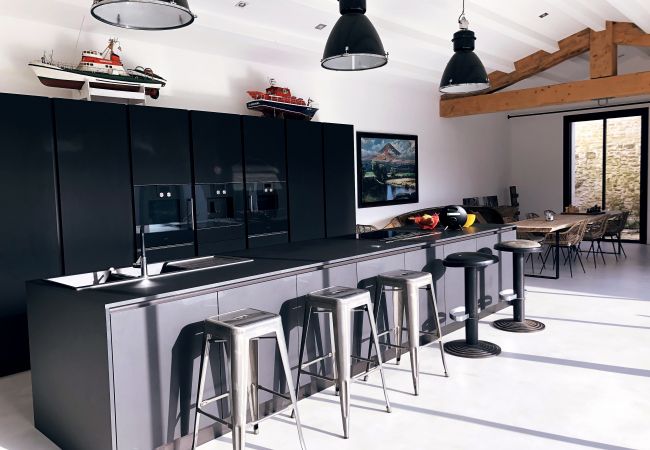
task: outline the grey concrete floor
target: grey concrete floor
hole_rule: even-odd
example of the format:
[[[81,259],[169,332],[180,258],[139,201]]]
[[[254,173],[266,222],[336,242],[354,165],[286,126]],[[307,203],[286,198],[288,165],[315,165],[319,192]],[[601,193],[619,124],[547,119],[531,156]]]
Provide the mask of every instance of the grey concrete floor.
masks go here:
[[[528,316],[546,323],[544,332],[524,335],[501,332],[489,325],[494,319],[509,316],[509,308],[485,319],[480,324],[481,338],[501,345],[503,352],[498,358],[471,360],[447,356],[451,378],[443,378],[438,348],[434,346],[421,349],[421,396],[413,397],[408,357],[400,365],[386,364],[387,380],[393,412],[388,414],[384,411],[378,373],[372,374],[368,383],[354,383],[352,389],[351,438],[343,440],[338,400],[331,390],[299,402],[307,445],[310,450],[383,449],[555,449],[590,448],[613,449],[650,449],[650,278],[650,246],[627,245],[628,259],[616,263],[613,256],[608,256],[608,265],[594,269],[592,264],[586,266],[587,274],[576,273],[572,280],[565,269],[561,280],[528,279]],[[0,379],[0,450],[48,450],[57,448],[33,427],[31,415],[31,396],[29,372]],[[294,423],[288,416],[279,416],[263,423],[259,435],[248,434],[248,449],[299,449]],[[227,435],[202,446],[201,450],[231,449]],[[461,338],[464,331],[459,330],[444,339]]]

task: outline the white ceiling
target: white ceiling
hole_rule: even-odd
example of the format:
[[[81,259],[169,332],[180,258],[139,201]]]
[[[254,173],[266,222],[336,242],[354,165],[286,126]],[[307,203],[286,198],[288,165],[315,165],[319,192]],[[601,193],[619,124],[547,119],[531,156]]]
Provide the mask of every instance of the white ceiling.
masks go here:
[[[189,0],[192,10],[199,16],[193,25],[184,29],[165,32],[119,31],[120,40],[136,39],[164,45],[294,67],[317,68],[327,36],[339,16],[337,0],[246,0],[248,6],[244,8],[235,7],[236,0]],[[489,70],[512,71],[514,61],[541,49],[551,52],[557,50],[557,41],[587,27],[603,30],[606,20],[634,22],[650,33],[650,0],[466,0],[466,12],[471,28],[477,35],[477,52]],[[451,38],[456,29],[462,0],[368,0],[368,16],[376,26],[389,54],[389,65],[384,69],[409,77],[437,82],[452,52]],[[117,29],[100,23],[89,15],[91,0],[0,0],[2,15],[22,18],[89,32],[115,35]],[[524,83],[529,85],[548,84],[588,78],[588,58],[584,56],[564,63]],[[650,70],[650,54],[647,49],[620,48],[621,72]],[[322,32],[314,29],[319,22],[328,25]],[[548,13],[547,18],[538,18],[542,13]]]

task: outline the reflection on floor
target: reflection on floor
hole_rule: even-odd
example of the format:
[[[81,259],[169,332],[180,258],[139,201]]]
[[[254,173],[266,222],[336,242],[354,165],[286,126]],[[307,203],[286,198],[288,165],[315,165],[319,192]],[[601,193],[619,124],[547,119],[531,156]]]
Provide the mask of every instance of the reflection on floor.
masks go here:
[[[592,255],[586,260],[586,252],[582,256],[586,274],[577,262],[573,269],[573,278],[571,278],[568,265],[561,265],[561,278],[557,280],[552,280],[533,278],[526,278],[527,288],[530,290],[543,292],[574,293],[578,295],[591,295],[638,299],[650,299],[650,246],[635,244],[623,244],[628,257],[620,256],[618,262],[614,255],[605,254],[605,266],[599,255],[595,269]],[[550,270],[551,258],[549,257],[547,267],[544,274],[549,275],[555,274]],[[534,265],[538,273],[541,267],[537,260]],[[529,261],[526,267],[526,273],[530,273],[531,265]],[[602,246],[605,252],[612,251],[611,247]],[[585,244],[584,249],[589,247]]]
[[[436,346],[423,349],[421,357],[421,396],[413,397],[408,358],[403,358],[401,366],[387,364],[387,379],[393,412],[388,414],[384,411],[378,372],[373,374],[368,383],[355,383],[352,387],[351,435],[349,441],[341,438],[341,422],[338,401],[331,390],[299,402],[307,445],[310,450],[423,449],[544,449],[599,448],[604,449],[647,448],[650,441],[650,336],[650,248],[629,245],[627,260],[615,263],[612,256],[607,268],[587,266],[587,275],[580,273],[572,280],[567,276],[557,281],[527,279],[529,288],[528,316],[546,323],[546,330],[540,333],[523,335],[501,332],[489,326],[492,320],[510,315],[509,308],[482,321],[480,328],[481,338],[499,344],[504,351],[500,357],[484,360],[469,360],[448,356],[451,378],[444,378]],[[57,448],[32,427],[31,417],[29,373],[0,379],[0,450],[48,450]],[[259,436],[248,434],[248,448],[257,450],[274,449],[287,450],[299,448],[294,423],[287,415],[263,422]],[[229,435],[202,446],[200,450],[231,449]],[[462,337],[462,329],[446,338]]]

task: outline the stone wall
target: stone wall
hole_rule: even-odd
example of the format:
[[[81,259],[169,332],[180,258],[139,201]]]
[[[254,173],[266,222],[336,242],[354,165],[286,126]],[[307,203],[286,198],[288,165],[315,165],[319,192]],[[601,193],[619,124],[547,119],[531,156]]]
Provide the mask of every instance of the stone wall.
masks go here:
[[[641,152],[641,117],[625,117],[607,120],[606,184],[607,188],[605,208],[611,210],[630,210],[629,228],[638,229],[640,214],[640,174]],[[586,122],[577,122],[574,129],[575,173],[575,187],[573,204],[584,208],[602,204],[602,180],[603,160],[602,155],[603,133],[603,121],[590,121]]]

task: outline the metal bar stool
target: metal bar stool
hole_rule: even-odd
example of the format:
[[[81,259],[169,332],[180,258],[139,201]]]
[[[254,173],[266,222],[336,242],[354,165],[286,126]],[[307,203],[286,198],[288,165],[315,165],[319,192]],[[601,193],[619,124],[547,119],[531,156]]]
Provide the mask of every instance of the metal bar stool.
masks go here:
[[[233,450],[242,450],[245,446],[245,436],[247,421],[247,399],[251,410],[252,424],[257,428],[258,423],[282,412],[289,407],[259,419],[258,390],[262,390],[291,401],[296,421],[301,448],[306,450],[300,422],[282,323],[279,315],[254,309],[244,309],[207,318],[204,323],[205,328],[199,378],[192,449],[197,445],[200,414],[226,426],[232,430]],[[257,384],[257,367],[258,341],[268,335],[276,339],[289,391],[288,396]],[[230,363],[229,369],[230,391],[207,399],[203,398],[206,372],[209,362],[210,345],[214,343],[223,343]],[[230,399],[231,423],[204,410],[205,406],[227,397]]]
[[[374,370],[379,369],[381,377],[387,412],[392,412],[387,394],[376,325],[373,317],[370,293],[366,290],[344,287],[331,287],[309,294],[306,299],[296,386],[300,386],[300,377],[302,373],[314,377],[336,383],[336,388],[340,395],[340,402],[344,434],[345,439],[349,438],[350,411],[350,393],[349,386],[352,380],[364,376],[367,372],[351,377],[351,360],[371,362],[370,359],[352,355],[352,338],[351,334],[352,322],[352,314],[358,312],[365,312],[370,323],[372,340],[378,355],[378,365]],[[303,362],[304,352],[311,317],[314,312],[328,312],[331,318],[330,325],[332,344],[332,352],[308,362]],[[306,367],[322,361],[327,358],[334,358],[334,378],[306,371]],[[297,390],[296,398],[300,394]]]
[[[540,331],[546,327],[543,323],[525,318],[525,284],[524,269],[525,259],[529,256],[543,252],[540,242],[526,240],[517,240],[513,241],[505,241],[495,245],[495,250],[513,253],[513,280],[514,290],[505,290],[500,293],[501,300],[507,302],[513,306],[513,319],[501,319],[493,322],[493,326],[498,329],[511,332],[526,333]]]
[[[498,263],[500,259],[496,256],[477,252],[462,252],[451,254],[442,262],[445,267],[465,269],[465,306],[452,309],[449,314],[451,319],[458,322],[465,322],[466,339],[462,340],[456,340],[444,343],[444,347],[446,352],[456,356],[470,358],[481,358],[495,356],[501,353],[501,348],[497,345],[487,341],[478,340],[478,323],[479,319],[478,308],[477,277],[478,271],[492,264]]]
[[[418,348],[421,334],[436,336],[440,347],[441,357],[445,375],[448,376],[438,312],[433,285],[433,278],[430,273],[405,270],[397,270],[378,275],[378,298],[375,308],[375,322],[377,322],[382,300],[385,300],[387,292],[392,292],[394,305],[393,311],[395,328],[384,331],[378,334],[378,338],[395,333],[395,343],[380,341],[380,345],[402,349],[408,348],[410,355],[412,375],[415,395],[419,395],[419,365]],[[419,315],[419,289],[425,289],[432,304],[437,328],[435,333],[419,329],[420,320]],[[408,331],[408,347],[402,345],[403,331]],[[406,312],[407,328],[403,328],[404,314]],[[397,365],[400,361],[401,355],[398,351]],[[370,360],[370,347],[368,356]]]

